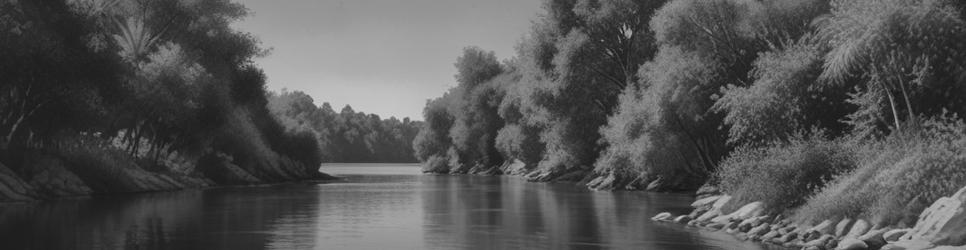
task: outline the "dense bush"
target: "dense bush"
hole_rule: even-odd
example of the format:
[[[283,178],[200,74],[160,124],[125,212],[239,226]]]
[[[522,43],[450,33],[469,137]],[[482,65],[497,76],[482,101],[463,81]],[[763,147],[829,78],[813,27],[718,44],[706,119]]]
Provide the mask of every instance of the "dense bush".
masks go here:
[[[769,211],[781,212],[801,205],[833,178],[854,169],[856,164],[851,144],[841,140],[828,140],[818,131],[807,137],[800,136],[792,137],[788,142],[778,143],[762,147],[741,147],[735,150],[721,165],[715,176],[721,190],[734,196],[725,209],[732,210],[750,202],[761,201]]]
[[[966,185],[966,126],[961,119],[951,114],[924,121],[921,130],[894,134],[881,141],[867,141],[859,148],[855,158],[858,165],[856,170],[838,177],[816,195],[808,200],[806,204],[795,213],[799,220],[814,221],[837,217],[864,217],[879,225],[902,224],[910,227],[915,222],[920,212],[940,197],[948,196]]]

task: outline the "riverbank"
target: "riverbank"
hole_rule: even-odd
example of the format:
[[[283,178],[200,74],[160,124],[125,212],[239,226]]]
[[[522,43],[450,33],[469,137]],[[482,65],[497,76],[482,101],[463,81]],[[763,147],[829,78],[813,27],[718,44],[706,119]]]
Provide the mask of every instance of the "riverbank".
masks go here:
[[[815,218],[811,211],[801,212],[802,206],[782,206],[760,201],[749,201],[749,197],[757,197],[752,192],[762,192],[759,186],[757,191],[741,190],[740,199],[724,193],[717,186],[706,184],[694,192],[695,200],[691,205],[693,209],[690,213],[677,215],[666,212],[655,215],[651,220],[672,223],[677,223],[713,231],[722,231],[733,235],[741,240],[771,244],[783,247],[815,250],[832,249],[966,249],[966,186],[951,195],[945,196],[930,202],[923,209],[914,211],[917,215],[909,223],[904,220],[890,221],[867,214],[854,216],[844,213],[830,213],[821,218]],[[595,190],[602,183],[618,183],[614,176],[598,176],[584,172],[550,175],[527,168],[522,162],[514,161],[494,167],[484,168],[479,166],[449,174],[502,175],[518,176],[532,182],[569,182]],[[823,180],[822,185],[830,179],[808,175],[794,175],[784,179],[785,186],[793,186],[808,179],[801,176],[812,176]],[[821,156],[826,154],[813,154],[816,147],[793,146],[786,146],[800,153]],[[648,184],[644,189],[638,180],[634,185],[622,186],[627,190],[651,190],[659,185]],[[860,166],[859,170],[840,175],[842,182],[850,180],[861,174],[864,166]],[[805,190],[813,194],[827,192],[837,193],[812,185]],[[942,143],[926,139],[924,145],[932,145],[933,149]],[[748,185],[760,185],[769,181],[755,179]],[[924,166],[918,171],[925,171],[938,166]],[[915,209],[915,204],[906,204],[906,210]],[[879,155],[893,151],[880,149]],[[790,188],[774,186],[771,190]],[[797,163],[791,160],[788,165],[794,167]],[[784,171],[781,166],[773,166],[780,171]],[[880,197],[884,199],[886,193],[879,193]],[[777,159],[788,158],[771,155]],[[863,206],[857,210],[870,209]],[[812,199],[807,196],[798,199]],[[887,162],[876,161],[882,165]],[[842,206],[833,204],[824,206]],[[862,198],[868,200],[873,197]]]
[[[244,168],[218,157],[203,157],[193,162],[158,164],[146,164],[120,154],[107,157],[104,153],[62,154],[38,151],[27,151],[18,157],[20,167],[12,168],[0,162],[0,202],[25,202],[63,198],[110,194],[154,192],[205,188],[223,186],[252,185],[310,180],[330,180],[336,178],[318,171],[304,171],[309,168],[300,163],[280,157],[271,162],[252,165]]]
[[[690,205],[695,209],[690,213],[676,216],[668,212],[657,214],[650,220],[684,224],[716,231],[724,231],[734,235],[740,239],[802,249],[813,250],[831,249],[842,250],[873,249],[908,250],[941,249],[966,249],[966,208],[966,186],[950,196],[938,199],[927,209],[920,214],[916,223],[910,227],[875,224],[860,218],[829,218],[817,224],[798,223],[781,215],[767,213],[762,202],[754,202],[746,204],[733,212],[725,214],[723,208],[732,200],[732,196],[722,194],[698,199]]]
[[[659,176],[651,178],[643,175],[629,176],[618,174],[602,174],[586,169],[558,170],[542,170],[533,168],[518,160],[512,160],[496,166],[489,166],[477,165],[472,167],[442,168],[424,168],[422,172],[435,174],[474,175],[503,175],[518,176],[532,182],[569,182],[598,191],[625,190],[636,190],[658,192],[686,192],[698,190],[702,184],[686,178],[670,176],[672,177]]]
[[[533,183],[517,177],[428,175],[422,174],[417,166],[406,164],[323,164],[322,171],[339,176],[342,180],[321,185],[297,183],[107,196],[40,202],[0,205],[0,245],[12,249],[237,249],[507,249],[658,249],[697,250],[714,249],[775,250],[756,243],[739,241],[727,234],[640,219],[662,211],[685,212],[692,199],[691,195],[647,192],[596,192],[566,183]]]

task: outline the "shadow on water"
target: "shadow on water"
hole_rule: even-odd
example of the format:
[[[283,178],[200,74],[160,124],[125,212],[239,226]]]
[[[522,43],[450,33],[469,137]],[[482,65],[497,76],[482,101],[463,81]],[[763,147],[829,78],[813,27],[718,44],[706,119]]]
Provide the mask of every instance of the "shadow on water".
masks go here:
[[[0,206],[0,245],[5,249],[259,249],[269,245],[291,246],[290,250],[315,246],[314,237],[293,237],[300,235],[316,235],[312,228],[287,227],[278,221],[302,221],[311,220],[320,200],[314,186],[297,185],[253,188],[227,188],[196,191],[99,197],[84,199],[47,202],[36,204],[16,204]]]
[[[224,188],[195,191],[98,197],[28,204],[0,204],[0,245],[4,249],[682,249],[765,249],[759,245],[737,241],[730,235],[687,228],[680,225],[649,222],[648,217],[663,211],[683,213],[692,199],[688,195],[658,194],[639,192],[593,192],[571,184],[551,184],[529,183],[513,177],[445,176],[422,175],[412,166],[384,165],[335,165],[323,170],[345,177],[342,181],[325,184],[290,184],[271,186]]]

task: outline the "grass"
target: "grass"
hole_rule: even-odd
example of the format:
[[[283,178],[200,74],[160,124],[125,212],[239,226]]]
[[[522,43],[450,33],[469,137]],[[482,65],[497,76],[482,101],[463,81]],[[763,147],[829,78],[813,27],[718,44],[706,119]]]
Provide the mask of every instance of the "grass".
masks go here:
[[[832,217],[858,217],[865,218],[878,225],[889,225],[910,226],[916,221],[918,214],[940,197],[951,195],[966,184],[966,125],[957,117],[944,116],[924,121],[921,127],[910,132],[897,134],[879,141],[867,141],[860,146],[856,153],[856,159],[859,164],[856,170],[839,176],[826,187],[807,201],[805,205],[795,211],[795,218],[801,221],[816,221]]]
[[[836,176],[854,168],[855,164],[851,148],[845,141],[825,139],[819,132],[809,137],[798,136],[786,142],[760,147],[743,147],[736,150],[725,160],[720,165],[715,177],[723,191],[733,195],[733,199],[724,207],[725,211],[732,211],[747,203],[761,201],[769,211],[776,212],[784,211],[804,204],[807,198],[821,189]]]

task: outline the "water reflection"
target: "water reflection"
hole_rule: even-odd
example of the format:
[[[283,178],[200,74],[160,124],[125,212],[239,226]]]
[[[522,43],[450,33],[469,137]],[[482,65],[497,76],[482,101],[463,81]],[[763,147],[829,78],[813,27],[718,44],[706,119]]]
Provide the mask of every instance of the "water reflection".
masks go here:
[[[417,168],[381,165],[325,166],[326,171],[347,176],[347,181],[324,184],[295,184],[90,198],[34,204],[0,205],[0,245],[4,249],[762,249],[757,245],[739,242],[728,235],[685,228],[677,225],[651,223],[646,218],[661,211],[683,212],[690,200],[688,196],[653,194],[638,192],[593,192],[568,184],[536,184],[509,177],[440,176],[419,175]]]
[[[545,184],[527,183],[513,177],[483,177],[461,176],[437,178],[427,177],[425,182],[429,188],[423,190],[423,197],[425,244],[445,249],[458,248],[483,249],[764,249],[758,245],[737,241],[729,235],[687,229],[678,225],[654,224],[646,219],[661,211],[684,212],[691,200],[689,196],[630,192],[591,192],[569,184]]]

